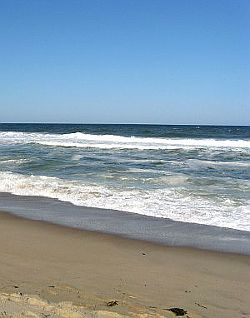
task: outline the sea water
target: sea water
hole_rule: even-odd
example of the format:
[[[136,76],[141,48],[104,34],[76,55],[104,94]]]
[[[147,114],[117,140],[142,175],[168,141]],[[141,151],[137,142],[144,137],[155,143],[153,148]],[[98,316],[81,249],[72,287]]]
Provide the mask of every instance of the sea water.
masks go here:
[[[96,207],[129,212],[160,218],[250,231],[250,127],[208,126],[125,125],[87,125],[65,124],[0,124],[0,191],[19,195],[48,197],[70,202],[78,206]]]

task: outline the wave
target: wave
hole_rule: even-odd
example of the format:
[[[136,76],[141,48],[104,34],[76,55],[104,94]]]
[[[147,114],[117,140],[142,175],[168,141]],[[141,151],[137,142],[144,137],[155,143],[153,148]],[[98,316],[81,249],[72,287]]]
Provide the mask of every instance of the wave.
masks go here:
[[[246,169],[250,168],[250,162],[248,161],[214,161],[195,159],[189,159],[188,161],[188,165],[193,168],[214,168],[221,167],[224,169]]]
[[[0,164],[7,164],[5,163],[10,164],[8,163],[13,164],[18,164],[16,165],[20,164],[25,163],[29,161],[28,159],[1,159],[0,157]]]
[[[245,202],[239,205],[229,198],[215,201],[201,196],[178,192],[173,186],[173,188],[142,190],[138,188],[126,189],[119,188],[106,185],[84,184],[83,182],[43,176],[25,175],[8,172],[0,172],[0,192],[7,192],[18,195],[43,196],[70,202],[76,205],[117,210],[142,214],[156,217],[169,218],[178,221],[212,225],[250,231],[250,202]],[[177,181],[182,183],[182,180]]]
[[[213,148],[238,150],[239,149],[243,149],[250,150],[250,140],[233,140],[229,139],[225,140],[219,139],[207,139],[163,138],[133,137],[134,136],[129,137],[112,135],[98,135],[86,134],[79,132],[67,134],[53,134],[39,133],[17,132],[0,132],[0,144],[6,145],[7,144],[27,144],[34,143],[47,146],[60,147],[94,148],[109,149],[117,148],[124,149],[154,150],[167,149]]]

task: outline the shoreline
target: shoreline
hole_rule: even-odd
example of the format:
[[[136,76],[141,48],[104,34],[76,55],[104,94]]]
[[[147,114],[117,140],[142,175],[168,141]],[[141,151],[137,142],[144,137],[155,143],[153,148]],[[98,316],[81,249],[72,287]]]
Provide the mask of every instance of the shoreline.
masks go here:
[[[240,256],[246,257],[250,257],[250,255],[242,253],[226,251],[215,250],[184,245],[168,245],[165,243],[136,238],[135,238],[120,234],[114,234],[97,230],[91,230],[67,225],[58,223],[56,223],[45,220],[32,219],[21,215],[21,216],[13,212],[6,211],[0,210],[0,218],[6,215],[11,218],[19,220],[28,221],[40,224],[46,226],[54,226],[62,229],[74,231],[80,233],[82,232],[91,235],[98,236],[106,238],[110,238],[114,240],[118,239],[119,240],[124,240],[130,242],[138,242],[142,244],[148,244],[153,246],[158,247],[173,249],[181,249],[189,251],[189,250],[194,251],[199,251],[207,253],[210,253]]]
[[[3,302],[4,295],[8,295],[12,302],[32,311],[34,303],[41,302],[45,308],[47,303],[56,307],[67,301],[69,310],[84,310],[90,314],[85,317],[176,317],[172,313],[165,311],[166,308],[175,307],[184,308],[191,318],[202,317],[220,318],[239,317],[247,317],[250,313],[250,306],[247,298],[250,293],[250,280],[249,276],[250,260],[248,256],[178,247],[168,247],[153,243],[120,237],[108,234],[92,232],[18,217],[5,213],[0,213],[0,307],[9,309],[8,304]],[[111,308],[107,307],[107,301],[116,300],[119,304]],[[42,318],[42,309],[36,308]],[[33,305],[27,302],[27,296]]]
[[[95,208],[76,206],[71,203],[45,197],[25,196],[15,195],[7,193],[0,193],[0,210],[22,217],[33,220],[44,221],[50,223],[62,225],[83,230],[111,234],[119,237],[128,238],[150,242],[167,246],[185,247],[222,252],[227,252],[245,255],[250,255],[250,232],[201,224],[180,222],[168,219],[151,217],[133,213]]]
[[[128,242],[137,242],[143,244],[148,244],[154,247],[160,247],[170,249],[181,249],[189,251],[189,250],[194,251],[200,251],[206,253],[212,253],[224,255],[233,255],[241,257],[250,257],[250,255],[234,252],[220,251],[208,249],[182,245],[168,245],[164,243],[151,241],[142,239],[134,238],[128,236],[99,231],[97,230],[90,230],[81,228],[73,227],[66,225],[52,222],[45,220],[30,219],[24,216],[18,215],[12,212],[0,210],[0,218],[6,216],[18,220],[28,221],[28,222],[41,224],[41,226],[54,226],[62,229],[74,231],[80,233],[82,232],[88,234],[86,235],[100,236],[100,238],[109,238],[115,240],[124,240]]]

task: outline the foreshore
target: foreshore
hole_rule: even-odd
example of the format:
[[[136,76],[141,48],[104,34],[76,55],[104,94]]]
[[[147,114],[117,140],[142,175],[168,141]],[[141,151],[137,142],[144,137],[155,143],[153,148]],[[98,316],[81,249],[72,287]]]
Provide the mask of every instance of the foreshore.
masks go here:
[[[159,218],[133,213],[108,209],[103,209],[91,207],[79,206],[70,203],[47,197],[15,195],[0,192],[0,211],[4,211],[12,213],[18,216],[34,220],[38,220],[83,230],[113,234],[117,236],[125,237],[170,246],[188,247],[221,252],[227,252],[239,254],[250,255],[250,231],[241,231],[230,228],[193,223],[176,221],[165,218]]]
[[[189,248],[169,247],[147,242],[119,237],[112,235],[80,230],[39,221],[28,220],[5,213],[0,213],[0,316],[7,317],[176,317],[176,314],[168,310],[175,307],[184,309],[187,313],[184,317],[242,318],[250,315],[249,297],[250,293],[250,257],[231,253],[222,253]],[[115,301],[114,306],[107,306],[108,301]]]

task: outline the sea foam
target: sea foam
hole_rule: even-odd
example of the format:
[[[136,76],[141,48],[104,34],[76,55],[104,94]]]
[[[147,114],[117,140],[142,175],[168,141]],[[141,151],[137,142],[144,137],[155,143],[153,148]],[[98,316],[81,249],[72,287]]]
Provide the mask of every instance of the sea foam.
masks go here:
[[[67,201],[79,206],[102,208],[131,212],[155,217],[168,218],[178,221],[220,226],[243,230],[250,231],[250,200],[243,205],[238,205],[229,199],[219,200],[215,201],[202,196],[182,193],[175,188],[176,183],[185,182],[185,179],[181,176],[174,178],[172,175],[170,182],[173,186],[172,188],[144,190],[138,188],[128,189],[117,188],[110,186],[88,184],[78,181],[67,180],[53,177],[16,174],[9,172],[0,172],[0,192],[7,192],[18,195],[41,196],[59,199],[62,201]]]
[[[24,144],[35,143],[47,146],[62,147],[92,148],[111,149],[115,148],[126,149],[156,150],[159,149],[177,149],[181,148],[185,149],[194,148],[229,148],[233,150],[241,149],[250,150],[250,140],[229,140],[231,139],[223,140],[212,139],[164,138],[130,137],[111,135],[98,135],[86,134],[79,132],[67,134],[54,134],[38,133],[16,132],[0,132],[0,144]]]

